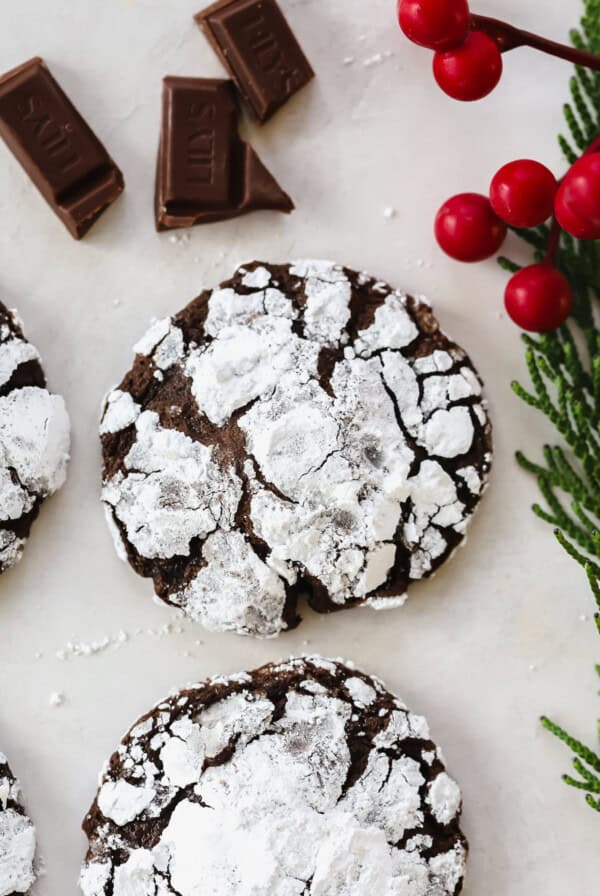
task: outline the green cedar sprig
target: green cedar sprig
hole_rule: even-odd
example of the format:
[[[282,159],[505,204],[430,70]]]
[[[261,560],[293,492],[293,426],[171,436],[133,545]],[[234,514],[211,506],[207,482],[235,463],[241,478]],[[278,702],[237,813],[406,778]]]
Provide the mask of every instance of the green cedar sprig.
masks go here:
[[[571,322],[554,332],[536,337],[523,335],[531,386],[528,390],[515,381],[512,388],[520,398],[549,419],[563,439],[563,445],[544,446],[542,462],[534,462],[518,451],[517,459],[522,467],[536,476],[544,504],[534,504],[533,513],[554,526],[559,543],[585,570],[598,607],[595,622],[600,636],[600,330],[595,321],[594,304],[600,295],[600,242],[580,241],[562,232],[555,263],[568,279],[573,290],[574,306]],[[600,133],[600,73],[577,67],[570,83],[571,102],[563,106],[569,136],[559,135],[559,144],[569,165],[573,164]],[[577,778],[566,774],[563,779],[568,785],[585,792],[588,805],[600,813],[600,756],[548,718],[542,717],[544,727],[565,743],[574,754],[573,765]],[[579,49],[600,55],[600,0],[584,0],[584,12],[580,30],[571,31],[571,42]],[[546,225],[516,233],[531,246],[536,262],[544,261],[550,230]],[[499,264],[511,273],[519,270],[519,266],[502,257]],[[597,727],[600,740],[600,720]],[[600,677],[600,664],[596,669]]]
[[[600,755],[573,737],[565,730],[544,716],[541,720],[543,726],[567,745],[574,755],[572,762],[578,778],[567,774],[562,777],[565,783],[574,788],[586,792],[586,802],[593,809],[600,812]],[[596,601],[598,611],[594,617],[597,630],[600,636],[600,583],[595,565],[586,561],[584,556],[575,549],[561,531],[557,530],[555,534],[563,546],[585,569],[592,592]],[[595,669],[600,678],[600,663]],[[600,740],[600,720],[598,726],[598,736]]]

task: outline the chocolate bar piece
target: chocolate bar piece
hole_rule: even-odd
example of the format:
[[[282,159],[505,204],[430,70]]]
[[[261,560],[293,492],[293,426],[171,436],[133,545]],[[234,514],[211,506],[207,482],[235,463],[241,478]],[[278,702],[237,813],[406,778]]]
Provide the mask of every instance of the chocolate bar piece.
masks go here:
[[[238,133],[238,112],[232,81],[197,78],[166,77],[163,88],[162,125],[158,159],[155,204],[157,230],[164,230],[229,219],[258,209],[271,209],[289,213],[294,207],[292,200],[280,187],[250,146],[241,140]]]
[[[221,0],[197,14],[195,18],[231,75],[238,89],[259,121],[264,123],[293,95],[314,77],[314,73],[286,20],[276,0]]]
[[[103,146],[52,76],[42,59],[36,57],[0,77],[0,134],[48,203],[75,239],[80,239],[125,188],[122,174]]]

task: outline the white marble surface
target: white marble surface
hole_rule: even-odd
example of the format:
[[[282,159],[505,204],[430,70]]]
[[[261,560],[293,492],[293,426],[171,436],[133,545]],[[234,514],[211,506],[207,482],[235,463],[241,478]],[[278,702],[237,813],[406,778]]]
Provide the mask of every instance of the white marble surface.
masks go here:
[[[0,744],[23,779],[47,871],[35,890],[38,896],[72,895],[85,842],[78,826],[93,796],[97,772],[125,729],[170,688],[209,674],[241,670],[273,658],[308,650],[348,657],[380,676],[428,719],[464,792],[464,825],[473,846],[466,896],[562,896],[568,891],[587,896],[598,893],[599,821],[560,780],[570,755],[537,725],[540,712],[549,712],[591,742],[598,708],[593,670],[599,652],[591,621],[592,606],[583,577],[554,543],[549,529],[529,515],[536,484],[516,468],[512,452],[522,446],[535,456],[551,431],[510,393],[509,380],[525,373],[518,333],[500,311],[505,276],[492,262],[467,268],[451,262],[434,246],[431,234],[434,211],[445,197],[465,189],[484,190],[497,166],[525,154],[561,169],[556,141],[570,66],[523,50],[509,55],[502,85],[486,102],[469,106],[451,102],[434,87],[428,54],[405,42],[395,25],[394,0],[281,0],[319,77],[263,130],[248,126],[255,147],[298,203],[290,219],[268,213],[197,229],[180,242],[153,232],[152,197],[162,75],[220,75],[221,67],[191,19],[202,0],[3,0],[0,67],[3,71],[37,53],[43,57],[122,166],[128,186],[125,194],[81,245],[70,240],[4,147],[0,146],[0,296],[26,320],[27,332],[42,351],[51,385],[67,398],[75,433],[68,486],[42,512],[22,564],[0,580]],[[472,527],[468,545],[433,581],[416,588],[406,608],[386,613],[358,610],[323,618],[306,612],[303,626],[276,641],[263,643],[191,629],[161,637],[151,634],[172,619],[168,609],[153,605],[150,586],[117,560],[100,510],[97,420],[101,396],[129,366],[130,349],[152,316],[173,313],[202,289],[229,275],[236,264],[257,257],[278,261],[301,255],[329,257],[372,271],[403,288],[428,294],[449,332],[469,350],[485,378],[496,429],[497,456],[492,485]],[[476,8],[562,39],[580,14],[579,0],[481,0]],[[95,656],[61,660],[56,655],[70,639],[88,642],[127,631],[130,643]],[[64,707],[49,706],[53,691],[65,692]],[[386,206],[398,210],[390,221],[383,214]]]

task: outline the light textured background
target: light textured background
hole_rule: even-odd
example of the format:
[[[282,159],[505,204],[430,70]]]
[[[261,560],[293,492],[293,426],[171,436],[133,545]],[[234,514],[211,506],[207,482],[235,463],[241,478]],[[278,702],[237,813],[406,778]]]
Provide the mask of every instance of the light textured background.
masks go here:
[[[0,295],[19,310],[44,359],[51,386],[66,396],[75,430],[69,484],[42,511],[23,563],[0,580],[0,744],[23,779],[48,872],[35,890],[39,896],[71,896],[86,844],[78,826],[93,796],[99,766],[134,719],[172,688],[212,673],[240,670],[306,649],[346,657],[381,676],[417,710],[426,714],[464,791],[464,824],[473,846],[466,896],[597,895],[600,822],[559,779],[570,757],[536,722],[547,711],[592,742],[598,705],[593,670],[599,649],[589,617],[593,609],[583,576],[554,543],[549,529],[529,515],[536,484],[516,468],[512,453],[519,446],[536,455],[551,431],[508,389],[511,378],[525,374],[518,333],[500,311],[505,276],[492,262],[467,268],[451,262],[433,245],[432,216],[444,197],[465,189],[484,190],[499,164],[525,154],[562,170],[556,142],[570,66],[523,49],[508,55],[503,83],[490,99],[476,105],[456,104],[435,89],[428,53],[406,43],[395,25],[394,0],[282,0],[319,78],[264,128],[248,127],[256,149],[298,204],[291,218],[268,213],[197,229],[181,243],[153,232],[152,197],[162,75],[221,75],[220,65],[191,19],[202,0],[2,0],[0,70],[40,53],[124,169],[128,190],[82,244],[76,244],[55,220],[9,153],[0,145]],[[161,638],[152,633],[171,620],[170,610],[153,605],[150,586],[117,560],[99,506],[98,409],[102,395],[130,365],[130,348],[153,317],[175,312],[202,289],[229,275],[237,263],[256,258],[281,262],[295,256],[332,257],[430,297],[447,329],[471,354],[485,379],[495,424],[497,457],[492,484],[472,527],[468,544],[434,580],[415,589],[406,608],[384,614],[360,609],[324,618],[306,612],[302,627],[274,642],[208,634],[191,626]],[[501,16],[561,40],[580,15],[579,0],[478,0],[477,11]],[[55,654],[71,639],[90,641],[122,630],[132,636],[127,646],[89,658],[58,659]],[[48,706],[51,691],[64,691],[67,703],[59,709]],[[390,221],[382,213],[388,205],[399,213]]]

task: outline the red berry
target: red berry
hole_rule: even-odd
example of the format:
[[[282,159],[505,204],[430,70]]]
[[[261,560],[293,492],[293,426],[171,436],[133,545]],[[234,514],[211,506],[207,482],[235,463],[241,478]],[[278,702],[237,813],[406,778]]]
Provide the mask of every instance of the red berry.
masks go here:
[[[523,159],[511,162],[502,167],[493,178],[490,189],[490,200],[495,213],[509,225],[522,228],[539,226],[553,214],[554,197],[557,189],[557,181],[550,170],[536,161]]]
[[[596,152],[600,152],[600,137],[598,137],[589,145],[585,152],[585,155]]]
[[[487,197],[473,193],[463,193],[455,196],[446,201],[437,214],[435,222],[435,234],[440,247],[451,257],[462,262],[475,262],[484,260],[497,252],[505,238],[507,230],[506,225],[495,214]]]
[[[598,228],[574,214],[562,201],[557,193],[555,204],[555,214],[558,222],[563,230],[575,237],[582,240],[594,240],[600,238],[600,232]]]
[[[505,304],[508,314],[515,323],[524,330],[541,333],[555,330],[567,320],[572,308],[572,293],[568,281],[557,269],[544,262],[524,268],[513,276],[507,285],[505,293]]]
[[[443,50],[460,45],[468,33],[470,21],[470,14],[467,0],[398,0],[398,16],[401,29],[408,38],[415,43],[433,50]]]
[[[574,164],[565,177],[558,191],[555,202],[555,212],[559,223],[563,229],[579,239],[590,240],[600,239],[600,154],[596,151],[582,157]]]
[[[483,32],[471,31],[458,49],[435,53],[433,64],[434,77],[442,90],[454,99],[465,101],[474,101],[484,98],[495,88],[501,78],[503,67],[502,58],[499,48],[493,39]]]

